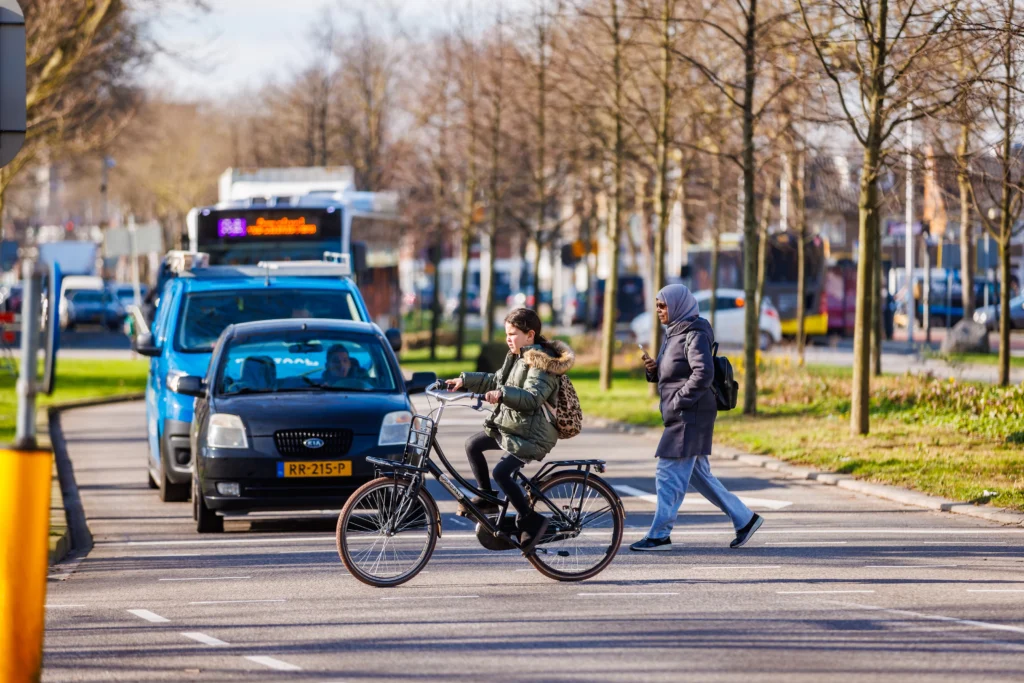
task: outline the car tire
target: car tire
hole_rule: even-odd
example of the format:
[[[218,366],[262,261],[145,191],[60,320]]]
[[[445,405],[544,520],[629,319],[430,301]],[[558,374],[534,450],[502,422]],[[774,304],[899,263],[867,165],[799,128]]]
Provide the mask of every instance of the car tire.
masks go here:
[[[192,483],[193,517],[196,523],[196,529],[197,533],[222,533],[224,530],[224,519],[206,506],[205,501],[199,489],[197,477],[193,476]]]
[[[773,345],[773,340],[771,336],[768,332],[762,331],[760,333],[758,346],[759,350],[765,352],[770,351]]]
[[[191,487],[187,484],[176,484],[171,482],[166,473],[166,463],[163,455],[161,455],[161,471],[159,475],[158,487],[160,500],[164,502],[184,502],[188,500]]]

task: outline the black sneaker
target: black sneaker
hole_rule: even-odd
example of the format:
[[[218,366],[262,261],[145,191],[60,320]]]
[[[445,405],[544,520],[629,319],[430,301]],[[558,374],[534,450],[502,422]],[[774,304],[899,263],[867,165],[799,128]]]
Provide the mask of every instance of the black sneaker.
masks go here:
[[[644,538],[630,545],[630,550],[635,551],[668,551],[672,549],[672,542],[670,537],[659,539],[644,537]]]
[[[499,505],[483,498],[480,496],[474,496],[469,500],[477,509],[485,515],[496,515],[499,511]],[[467,509],[460,503],[456,512],[457,515],[465,517],[468,516]],[[498,496],[498,491],[484,491],[493,496]]]
[[[730,544],[730,548],[738,548],[747,543],[752,536],[759,528],[763,522],[763,518],[754,512],[754,515],[748,524],[737,532],[736,537]]]
[[[517,524],[520,531],[520,541],[521,549],[524,555],[530,554],[539,541],[544,535],[548,528],[549,522],[548,518],[541,514],[536,512],[532,512]]]

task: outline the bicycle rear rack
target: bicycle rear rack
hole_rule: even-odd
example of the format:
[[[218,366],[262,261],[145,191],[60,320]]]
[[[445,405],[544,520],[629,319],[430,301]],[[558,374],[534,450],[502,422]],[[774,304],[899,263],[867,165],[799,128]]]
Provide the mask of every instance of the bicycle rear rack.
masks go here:
[[[573,467],[578,471],[583,471],[589,474],[592,469],[604,474],[605,470],[606,461],[597,459],[580,459],[578,460],[572,460],[554,461],[546,463],[540,469],[531,479],[534,480],[539,480],[556,469]]]

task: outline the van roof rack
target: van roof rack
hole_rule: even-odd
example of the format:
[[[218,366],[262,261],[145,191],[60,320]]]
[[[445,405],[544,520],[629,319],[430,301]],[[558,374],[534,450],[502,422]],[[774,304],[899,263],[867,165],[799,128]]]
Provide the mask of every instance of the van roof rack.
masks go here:
[[[324,252],[323,260],[279,261],[260,261],[257,265],[265,270],[267,277],[274,276],[341,277],[351,277],[352,273],[350,255],[336,252]]]
[[[180,250],[172,250],[167,252],[164,260],[171,272],[178,274],[189,272],[197,268],[205,268],[209,266],[209,254],[204,252],[195,252]]]

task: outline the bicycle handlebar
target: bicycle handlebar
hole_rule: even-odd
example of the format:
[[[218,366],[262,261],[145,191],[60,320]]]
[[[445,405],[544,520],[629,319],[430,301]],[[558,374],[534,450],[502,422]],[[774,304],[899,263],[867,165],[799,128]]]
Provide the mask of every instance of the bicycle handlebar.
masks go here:
[[[479,410],[484,399],[484,395],[470,392],[465,392],[454,394],[446,390],[440,390],[440,387],[444,386],[444,382],[440,380],[425,389],[425,394],[434,398],[443,403],[449,403],[468,398],[474,401],[473,409]]]

